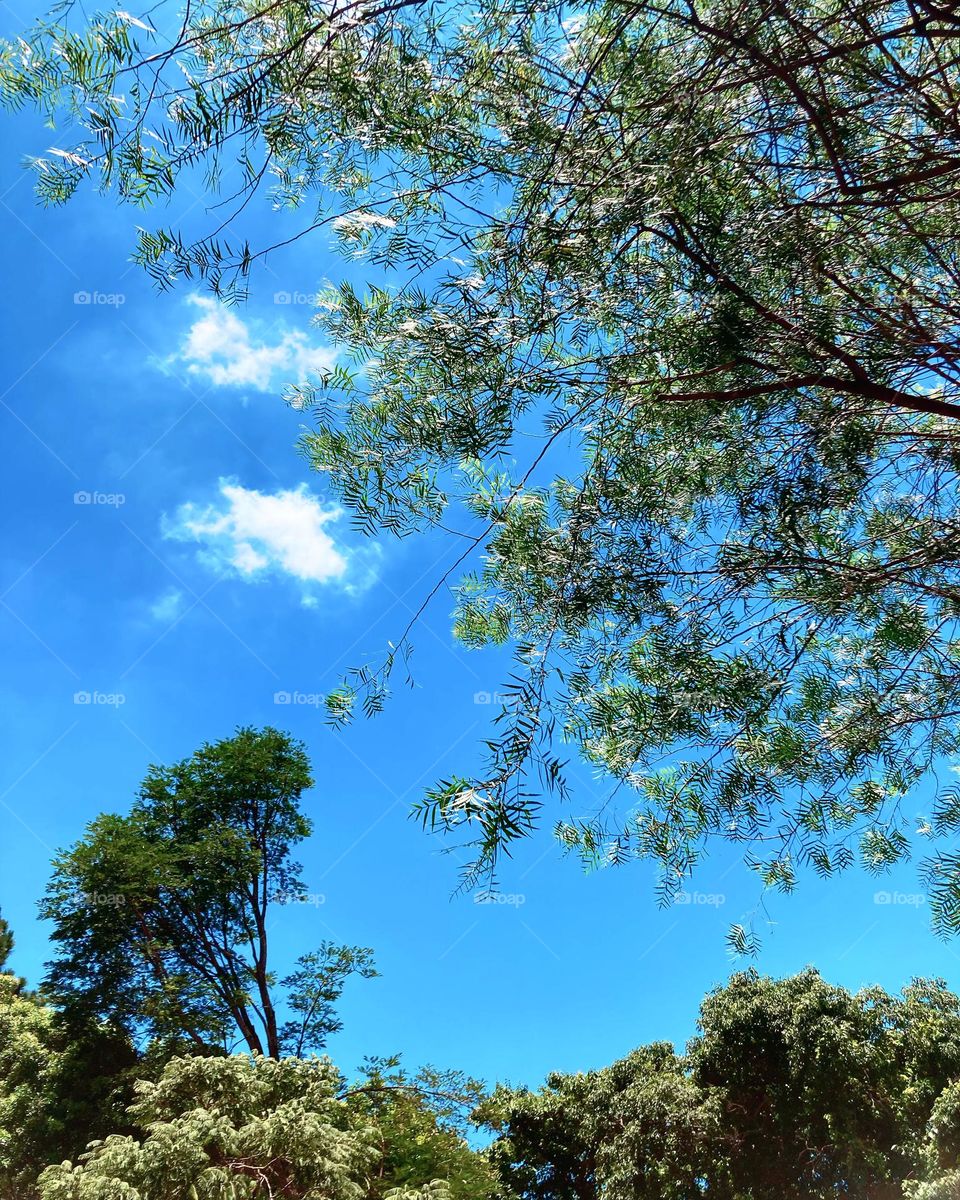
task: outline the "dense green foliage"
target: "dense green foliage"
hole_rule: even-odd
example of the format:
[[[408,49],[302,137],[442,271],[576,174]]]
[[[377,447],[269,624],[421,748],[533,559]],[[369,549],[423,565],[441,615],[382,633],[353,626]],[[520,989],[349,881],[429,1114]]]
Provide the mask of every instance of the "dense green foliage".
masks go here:
[[[0,971],[5,970],[8,958],[13,949],[14,943],[13,935],[8,923],[1,915],[0,918]]]
[[[127,1128],[124,1107],[130,1098],[136,1057],[130,1044],[108,1027],[93,1025],[68,1027],[60,1014],[27,989],[23,981],[0,965],[0,1199],[25,1200],[41,1166],[66,1154],[80,1153],[91,1139]]]
[[[407,1157],[404,1181],[391,1188],[383,1186],[405,1154],[404,1143],[394,1143],[389,1102],[382,1108],[387,1121],[379,1125],[364,1107],[353,1105],[342,1079],[329,1060],[238,1056],[225,1058],[172,1058],[157,1081],[138,1084],[138,1100],[129,1110],[140,1136],[113,1136],[93,1146],[81,1163],[50,1166],[39,1179],[41,1200],[246,1200],[255,1197],[282,1197],[292,1200],[368,1200],[388,1194],[413,1200],[456,1198],[477,1200],[489,1195],[492,1176],[478,1165],[469,1180],[451,1170],[451,1164],[478,1158],[455,1133],[444,1128],[420,1094],[408,1093],[404,1102],[419,1112],[421,1157]]]
[[[475,1130],[470,1113],[485,1095],[482,1085],[457,1071],[425,1068],[411,1074],[402,1068],[398,1059],[369,1059],[359,1080],[350,1090],[347,1098],[357,1118],[370,1121],[377,1131],[376,1144],[380,1153],[376,1175],[369,1184],[374,1200],[381,1200],[393,1192],[417,1189],[420,1180],[442,1180],[451,1200],[469,1200],[476,1197],[492,1197],[497,1190],[497,1175],[487,1158],[471,1149],[466,1139]]]
[[[107,13],[84,20],[70,7],[6,52],[1,84],[10,104],[32,104],[76,126],[76,145],[37,161],[41,197],[60,204],[88,177],[139,204],[174,193],[184,169],[231,196],[216,230],[196,241],[168,231],[142,233],[137,257],[162,285],[195,275],[228,292],[268,248],[244,242],[243,215],[261,187],[280,205],[306,208],[302,235],[334,230],[346,254],[369,259],[370,288],[334,287],[318,315],[343,352],[337,368],[290,398],[315,422],[302,448],[369,530],[465,525],[451,573],[483,563],[462,581],[456,631],[468,646],[511,640],[518,660],[483,772],[442,782],[423,802],[422,819],[475,840],[474,877],[538,822],[544,788],[566,788],[555,744],[561,733],[632,802],[599,820],[564,817],[558,835],[592,861],[656,858],[669,897],[714,835],[741,842],[767,884],[790,888],[802,867],[830,874],[859,857],[876,870],[907,855],[915,831],[899,804],[914,782],[958,747],[958,271],[954,231],[960,218],[957,23],[951,9],[921,0],[719,0],[701,9],[681,0],[593,0],[580,7],[481,0],[466,20],[456,4],[200,0],[185,12]],[[409,652],[408,629],[384,662],[363,664],[330,699],[334,719],[381,706],[395,659]],[[935,923],[947,932],[960,927],[960,859],[948,842],[926,855]],[[921,835],[951,834],[960,823],[958,793],[943,792]]]
[[[701,1009],[700,1032],[681,1057],[667,1044],[648,1045],[602,1071],[578,1075],[553,1075],[540,1092],[499,1088],[477,1112],[499,1134],[490,1151],[508,1191],[524,1200],[714,1200],[825,1200],[841,1195],[857,1200],[899,1200],[906,1196],[954,1196],[947,1173],[960,1171],[957,1080],[960,1075],[960,1000],[938,983],[916,983],[899,999],[874,988],[855,995],[826,984],[812,971],[780,982],[741,974],[707,998]]]
[[[26,1185],[48,1147],[54,1119],[51,1114],[52,1078],[58,1069],[60,1058],[54,1047],[53,1014],[34,997],[24,993],[22,981],[5,970],[0,975],[0,1193],[5,1199],[14,1194],[11,1189],[21,1183]]]
[[[375,975],[370,950],[325,944],[300,958],[283,983],[289,1020],[278,1015],[274,971],[268,955],[268,915],[272,906],[302,901],[306,890],[290,851],[311,832],[311,823],[300,809],[300,796],[312,783],[304,747],[275,730],[242,729],[232,738],[200,748],[192,757],[169,768],[151,767],[129,816],[100,815],[77,845],[57,858],[42,913],[54,922],[52,937],[60,952],[50,967],[44,990],[71,1019],[109,1022],[134,1039],[146,1038],[167,1054],[188,1046],[193,1053],[232,1048],[238,1036],[252,1053],[301,1055],[320,1046],[339,1026],[333,1008],[350,974]]]

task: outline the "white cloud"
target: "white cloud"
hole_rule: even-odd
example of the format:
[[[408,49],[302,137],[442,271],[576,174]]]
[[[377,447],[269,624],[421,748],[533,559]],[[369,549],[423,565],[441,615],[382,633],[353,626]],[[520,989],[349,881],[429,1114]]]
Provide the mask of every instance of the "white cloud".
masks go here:
[[[357,592],[373,581],[376,547],[349,548],[333,536],[344,515],[340,508],[327,506],[304,486],[267,494],[221,478],[218,501],[205,506],[192,503],[181,504],[172,520],[165,521],[164,536],[178,540],[196,542],[201,546],[201,558],[216,570],[251,581],[271,576],[290,576],[303,585],[303,603],[310,605],[316,602],[311,589],[317,585],[334,584],[349,592]]]
[[[302,382],[311,371],[329,369],[334,363],[336,351],[328,346],[311,345],[303,331],[282,329],[277,331],[271,341],[256,339],[248,323],[241,319],[235,310],[224,306],[211,297],[194,294],[187,297],[190,304],[201,310],[201,315],[189,329],[176,359],[186,364],[189,372],[207,379],[217,386],[244,386],[263,391],[275,390],[287,383]]]
[[[165,623],[174,621],[181,613],[184,597],[182,591],[175,589],[171,589],[161,595],[149,608],[149,615],[156,621]]]

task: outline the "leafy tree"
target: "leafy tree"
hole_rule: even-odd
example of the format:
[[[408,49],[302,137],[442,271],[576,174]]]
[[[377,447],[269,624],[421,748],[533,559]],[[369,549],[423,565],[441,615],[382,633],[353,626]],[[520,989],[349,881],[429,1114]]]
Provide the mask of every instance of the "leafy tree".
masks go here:
[[[7,971],[0,974],[0,1197],[10,1200],[25,1194],[40,1168],[46,1162],[45,1153],[56,1130],[51,1101],[59,1064],[51,1010],[23,990],[22,982]]]
[[[240,729],[234,737],[201,747],[193,756],[170,767],[151,767],[129,816],[101,815],[89,826],[85,838],[55,860],[53,876],[42,911],[54,924],[52,937],[60,952],[50,965],[45,990],[70,1019],[109,1021],[132,1036],[155,1038],[162,1058],[180,1046],[201,1054],[230,1045],[237,1035],[251,1052],[279,1057],[288,1044],[298,1055],[318,1046],[339,1024],[331,1010],[349,974],[374,975],[370,950],[325,945],[300,959],[285,981],[291,1018],[284,1026],[277,1012],[275,981],[268,957],[268,912],[272,904],[297,902],[306,892],[291,850],[309,835],[312,823],[299,811],[301,793],[312,784],[304,748],[285,734],[269,729]]]
[[[954,1082],[945,1089],[934,1106],[928,1125],[928,1134],[923,1150],[923,1177],[907,1186],[906,1195],[912,1200],[955,1200],[960,1191],[960,1084]]]
[[[802,867],[830,874],[858,858],[878,870],[908,854],[913,834],[901,801],[922,776],[958,748],[958,490],[960,382],[955,231],[960,215],[955,14],[927,0],[717,0],[704,8],[679,0],[590,0],[573,12],[563,4],[481,0],[467,22],[455,5],[345,0],[319,8],[286,0],[198,0],[181,20],[153,5],[150,21],[119,11],[80,22],[61,14],[5,53],[1,88],[11,104],[37,104],[54,120],[74,119],[76,142],[36,161],[41,197],[58,204],[91,178],[139,205],[175,192],[180,172],[201,167],[231,198],[219,227],[194,242],[168,229],[142,233],[137,256],[161,285],[198,275],[229,296],[266,250],[245,240],[242,215],[263,186],[280,206],[309,206],[302,233],[333,230],[348,254],[369,254],[371,287],[333,289],[318,315],[342,349],[341,366],[290,396],[315,422],[302,447],[365,527],[407,532],[469,519],[449,576],[464,568],[455,630],[468,647],[511,640],[518,664],[482,771],[438,784],[419,809],[425,822],[475,841],[474,878],[540,821],[543,790],[567,791],[554,743],[562,734],[632,802],[623,816],[563,819],[558,835],[593,862],[653,857],[670,896],[714,836],[741,843],[768,885],[791,888]],[[410,651],[409,629],[382,663],[364,663],[330,699],[334,720],[382,705],[393,665]],[[928,856],[935,922],[946,932],[960,928],[960,858],[948,843]],[[960,825],[957,789],[943,792],[922,832],[950,836]]]
[[[7,962],[14,946],[14,939],[8,923],[5,919],[0,916],[0,971],[7,971]]]
[[[23,980],[3,969],[0,973],[0,1197],[4,1200],[27,1200],[35,1195],[33,1184],[42,1168],[65,1153],[79,1153],[91,1139],[124,1127],[124,1106],[128,1102],[129,1074],[136,1060],[131,1047],[107,1027],[66,1028],[58,1013],[27,988]],[[13,936],[6,930],[9,945]]]
[[[721,1200],[824,1200],[841,1194],[862,1200],[901,1200],[926,1178],[930,1196],[953,1196],[946,1183],[958,1169],[957,1083],[960,1078],[960,1001],[939,983],[914,983],[899,999],[874,988],[854,995],[824,983],[812,970],[781,982],[742,973],[704,1000],[699,1033],[681,1057],[663,1043],[646,1047],[601,1071],[571,1076],[553,1075],[540,1092],[500,1088],[476,1112],[499,1134],[490,1151],[507,1187],[524,1200],[695,1200],[705,1194]]]
[[[228,1058],[173,1058],[156,1083],[141,1083],[131,1113],[143,1132],[140,1137],[110,1137],[93,1147],[80,1164],[65,1163],[49,1168],[39,1180],[42,1200],[194,1200],[363,1200],[388,1194],[415,1200],[452,1195],[446,1184],[431,1173],[439,1161],[428,1154],[412,1161],[401,1183],[385,1192],[382,1164],[387,1156],[408,1153],[410,1144],[392,1145],[393,1125],[379,1126],[370,1111],[349,1101],[340,1075],[328,1060],[237,1056]],[[445,1135],[427,1122],[421,1131],[423,1141],[446,1143]],[[477,1200],[487,1192],[458,1190],[451,1193]],[[464,1145],[459,1146],[462,1156],[477,1157]],[[377,1117],[388,1116],[388,1110],[378,1109]]]
[[[320,1061],[236,1057],[222,1058],[172,1058],[156,1083],[141,1082],[131,1114],[147,1136],[110,1136],[79,1163],[50,1167],[39,1180],[43,1200],[120,1200],[176,1200],[196,1196],[197,1200],[237,1200],[255,1197],[326,1198],[330,1200],[363,1200],[362,1179],[374,1158],[370,1129],[350,1127],[344,1105],[335,1097],[340,1078],[330,1064]]]
[[[369,1200],[383,1200],[392,1193],[419,1188],[425,1179],[440,1183],[451,1200],[475,1200],[492,1197],[500,1190],[498,1176],[488,1159],[471,1148],[466,1140],[471,1128],[468,1116],[484,1096],[482,1085],[456,1071],[441,1071],[427,1066],[412,1074],[401,1067],[399,1058],[369,1059],[359,1082],[352,1085],[346,1097],[359,1119],[371,1120],[377,1131],[377,1144],[381,1157],[368,1186]]]
[[[282,980],[289,993],[288,1007],[294,1015],[280,1030],[280,1043],[283,1053],[301,1058],[307,1048],[322,1046],[328,1037],[342,1028],[342,1022],[336,1013],[336,1007],[347,979],[354,973],[368,979],[378,974],[373,965],[372,951],[366,948],[351,947],[324,942],[317,951],[309,952],[298,959],[296,970]]]
[[[701,1194],[700,1180],[710,1178],[711,1195],[719,1186],[713,1149],[719,1130],[718,1113],[706,1102],[670,1045],[659,1043],[640,1049],[602,1072],[574,1075],[552,1074],[538,1093],[501,1087],[477,1109],[476,1118],[486,1122],[500,1135],[491,1148],[491,1157],[503,1180],[505,1191],[527,1200],[596,1200],[601,1195],[635,1197],[639,1200],[681,1200]]]
[[[692,1078],[701,1089],[722,1099],[724,1152],[733,1195],[747,1195],[752,1187],[761,1195],[795,1197],[836,1194],[837,1188],[867,1198],[899,1197],[901,1184],[915,1170],[919,1143],[938,1097],[953,1079],[960,1077],[960,1001],[941,984],[914,984],[898,1000],[875,988],[854,995],[825,983],[810,970],[790,979],[775,981],[748,974],[733,977],[729,985],[708,997],[701,1008],[700,1035],[687,1050]]]

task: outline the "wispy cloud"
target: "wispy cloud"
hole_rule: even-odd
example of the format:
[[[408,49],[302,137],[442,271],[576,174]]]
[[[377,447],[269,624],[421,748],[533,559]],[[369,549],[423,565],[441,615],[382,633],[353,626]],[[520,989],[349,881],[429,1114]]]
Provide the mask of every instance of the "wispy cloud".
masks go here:
[[[221,478],[217,501],[206,505],[186,503],[179,507],[174,517],[164,522],[165,537],[200,545],[200,558],[219,572],[252,581],[270,577],[289,577],[301,583],[303,603],[310,605],[316,602],[315,587],[332,584],[352,593],[363,589],[374,581],[377,549],[370,545],[351,547],[337,537],[344,515],[341,509],[326,505],[305,486],[269,493],[261,492]]]
[[[212,297],[193,294],[186,298],[201,314],[188,330],[182,345],[173,360],[185,364],[189,373],[205,378],[216,386],[253,388],[259,391],[276,390],[288,383],[301,382],[313,371],[329,369],[334,363],[336,351],[328,346],[312,344],[303,331],[273,326],[271,335],[260,329],[258,337],[250,324],[239,316],[236,310],[220,304]]]
[[[149,608],[149,614],[153,620],[164,623],[173,621],[179,616],[183,606],[184,597],[183,592],[178,589],[171,589],[159,596]]]

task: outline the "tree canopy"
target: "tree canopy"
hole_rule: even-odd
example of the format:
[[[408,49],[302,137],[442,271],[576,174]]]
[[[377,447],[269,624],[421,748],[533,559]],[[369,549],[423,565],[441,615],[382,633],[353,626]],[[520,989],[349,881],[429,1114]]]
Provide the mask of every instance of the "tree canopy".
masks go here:
[[[13,935],[8,923],[1,915],[0,918],[0,971],[5,971],[8,958],[13,949],[14,943]]]
[[[138,1096],[130,1111],[140,1135],[112,1136],[92,1146],[80,1163],[67,1162],[49,1167],[39,1178],[41,1200],[276,1200],[367,1200],[387,1193],[399,1200],[445,1200],[452,1195],[477,1200],[490,1195],[489,1190],[464,1188],[459,1177],[448,1183],[449,1163],[429,1156],[430,1147],[454,1139],[460,1160],[479,1158],[458,1137],[443,1130],[422,1096],[417,1101],[422,1117],[421,1141],[427,1152],[407,1161],[409,1183],[382,1192],[380,1168],[389,1154],[404,1155],[403,1143],[392,1145],[390,1125],[377,1126],[363,1110],[351,1106],[341,1076],[328,1060],[237,1056],[224,1058],[176,1057],[167,1062],[158,1081],[138,1084]],[[475,1176],[489,1185],[481,1169]]]
[[[78,844],[57,858],[42,913],[53,922],[52,938],[59,952],[49,968],[44,992],[72,1019],[104,1021],[169,1053],[179,1047],[200,1053],[233,1048],[238,1037],[251,1053],[300,1056],[319,1047],[340,1025],[333,1008],[349,975],[376,975],[370,949],[324,943],[301,957],[281,982],[288,1020],[278,1010],[275,966],[269,956],[268,913],[273,906],[301,901],[306,891],[291,850],[309,835],[312,825],[300,808],[301,793],[313,784],[304,747],[279,730],[246,728],[170,767],[151,767],[129,816],[101,814]]]
[[[317,320],[341,349],[337,367],[289,397],[311,422],[301,448],[369,531],[459,526],[449,578],[458,586],[457,634],[468,647],[510,642],[517,658],[482,771],[441,781],[419,806],[423,821],[475,846],[468,881],[493,871],[500,854],[538,825],[547,791],[568,792],[558,742],[571,741],[622,801],[596,814],[565,810],[556,832],[591,863],[653,857],[671,896],[715,836],[737,842],[768,885],[790,888],[803,868],[829,874],[858,859],[877,870],[907,856],[916,837],[903,797],[958,748],[958,279],[957,20],[951,9],[923,0],[721,0],[702,8],[681,0],[593,0],[579,7],[481,0],[466,19],[456,5],[384,0],[200,0],[181,17],[160,7],[84,18],[69,6],[4,53],[1,87],[10,104],[36,104],[76,140],[36,160],[41,197],[60,204],[87,178],[140,205],[175,193],[183,170],[225,195],[215,228],[194,240],[169,229],[142,232],[136,256],[162,286],[200,276],[229,298],[270,246],[248,244],[242,222],[258,192],[304,213],[301,237],[331,230],[346,254],[369,261],[369,287],[335,286],[322,300]],[[363,663],[329,699],[333,720],[382,705],[394,665],[411,650],[409,628],[383,660]],[[960,860],[948,841],[924,852],[935,924],[946,932],[960,928]],[[951,835],[960,823],[960,794],[943,789],[919,836]]]
[[[827,985],[814,971],[779,981],[742,973],[707,997],[702,1006],[698,1033],[682,1056],[665,1042],[645,1046],[600,1072],[550,1076],[542,1090],[498,1088],[477,1112],[498,1134],[490,1152],[509,1192],[523,1200],[687,1200],[705,1196],[725,1200],[827,1200],[840,1194],[861,1200],[900,1200],[904,1197],[955,1196],[960,1167],[956,1137],[957,1074],[960,1069],[960,1001],[939,982],[916,982],[897,998],[875,988],[855,994]]]
[[[109,1025],[65,1023],[60,1012],[48,1004],[0,962],[0,1199],[21,1200],[32,1195],[39,1168],[65,1154],[80,1154],[91,1140],[127,1128],[123,1110],[129,1101],[136,1056],[132,1046]],[[8,927],[2,926],[8,947],[14,942]]]
[[[28,1185],[36,1174],[36,1165],[48,1148],[55,1128],[55,1118],[51,1111],[52,1078],[59,1064],[59,1057],[54,1047],[53,1013],[31,996],[24,994],[22,981],[4,970],[0,975],[0,1197],[13,1197],[17,1185]]]

